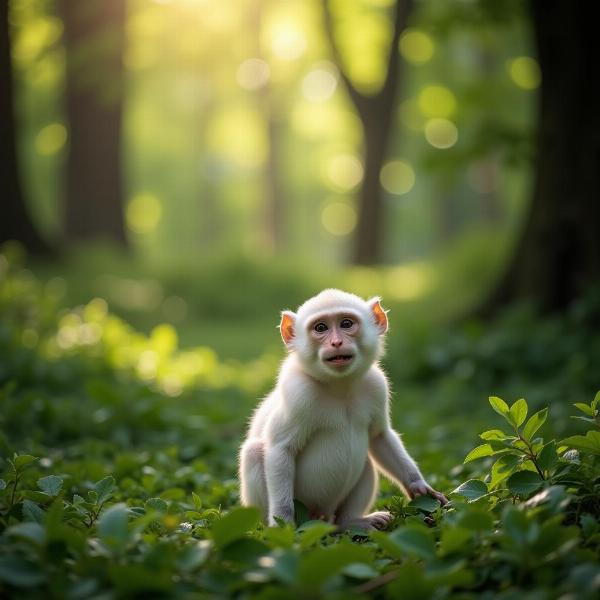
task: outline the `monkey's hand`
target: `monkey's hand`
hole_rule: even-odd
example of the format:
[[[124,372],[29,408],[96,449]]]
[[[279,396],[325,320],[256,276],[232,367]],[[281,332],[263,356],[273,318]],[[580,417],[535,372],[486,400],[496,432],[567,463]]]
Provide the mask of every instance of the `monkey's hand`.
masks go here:
[[[276,507],[273,511],[268,518],[268,526],[277,526],[278,524],[276,519],[280,519],[286,522],[294,523],[294,509],[293,505],[288,507]]]
[[[428,484],[423,480],[423,479],[419,479],[410,483],[408,487],[408,492],[411,499],[416,498],[414,497],[425,495],[429,495],[435,498],[443,505],[448,503],[447,499],[442,493],[435,490]]]

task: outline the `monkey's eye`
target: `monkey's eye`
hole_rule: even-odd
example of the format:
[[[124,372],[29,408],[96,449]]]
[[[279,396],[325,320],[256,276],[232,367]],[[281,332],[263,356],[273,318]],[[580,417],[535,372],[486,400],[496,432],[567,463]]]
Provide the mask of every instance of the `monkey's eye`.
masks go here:
[[[314,331],[321,333],[325,332],[328,328],[326,324],[322,322],[318,322],[314,327]]]
[[[354,323],[351,319],[347,318],[346,318],[341,321],[340,326],[342,328],[350,328],[352,327]]]

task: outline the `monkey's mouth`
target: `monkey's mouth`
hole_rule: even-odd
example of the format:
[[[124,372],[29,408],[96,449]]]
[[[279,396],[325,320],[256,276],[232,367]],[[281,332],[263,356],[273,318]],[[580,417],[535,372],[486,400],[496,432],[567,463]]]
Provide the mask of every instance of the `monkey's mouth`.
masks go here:
[[[329,364],[338,365],[344,365],[350,363],[353,359],[353,354],[340,354],[329,357],[325,359]]]

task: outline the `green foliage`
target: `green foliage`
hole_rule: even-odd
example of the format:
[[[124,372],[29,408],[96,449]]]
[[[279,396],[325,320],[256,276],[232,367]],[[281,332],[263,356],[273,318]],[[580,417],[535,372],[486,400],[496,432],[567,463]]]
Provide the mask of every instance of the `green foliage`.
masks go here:
[[[395,519],[388,531],[337,533],[331,524],[309,520],[299,503],[296,508],[297,525],[264,526],[256,509],[240,508],[236,479],[236,448],[260,383],[249,384],[246,370],[256,369],[256,364],[232,367],[215,359],[204,375],[184,379],[177,395],[169,395],[165,382],[179,372],[183,355],[198,361],[207,354],[177,349],[168,328],[151,337],[137,333],[107,311],[100,319],[91,306],[59,312],[39,282],[15,268],[0,281],[0,307],[4,316],[0,330],[0,596],[19,598],[179,598],[200,597],[295,598],[316,597],[439,598],[597,596],[600,586],[600,460],[598,456],[598,399],[574,406],[585,419],[566,420],[578,428],[556,438],[545,433],[555,430],[554,405],[531,411],[524,398],[511,404],[492,396],[479,446],[465,418],[470,405],[452,406],[464,440],[477,447],[447,476],[440,474],[440,452],[455,466],[460,454],[444,439],[439,450],[424,444],[418,447],[423,470],[439,478],[436,487],[449,491],[450,503],[442,508],[433,498],[419,497],[410,502],[392,495],[385,484],[380,506],[390,509]],[[156,352],[156,373],[148,377],[136,367],[146,352]],[[56,339],[64,326],[76,327],[75,343],[62,348]],[[78,337],[92,323],[99,325],[101,337],[88,344]],[[135,360],[118,358],[122,348],[133,348]],[[213,371],[229,375],[217,383]],[[273,373],[264,367],[262,378],[269,379]]]

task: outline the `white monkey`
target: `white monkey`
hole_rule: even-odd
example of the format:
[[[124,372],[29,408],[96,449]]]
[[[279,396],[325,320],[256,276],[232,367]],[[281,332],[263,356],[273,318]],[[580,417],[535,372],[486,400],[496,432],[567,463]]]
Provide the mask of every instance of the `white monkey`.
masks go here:
[[[280,326],[281,335],[289,353],[281,367],[275,389],[262,401],[252,417],[247,437],[240,450],[241,501],[243,505],[259,507],[268,525],[276,524],[275,516],[289,522],[294,520],[293,500],[298,499],[307,507],[312,518],[323,518],[343,529],[350,527],[369,529],[382,528],[392,519],[390,513],[383,511],[368,513],[375,499],[378,486],[377,473],[378,469],[398,484],[409,497],[429,494],[446,504],[446,498],[427,484],[415,462],[406,451],[400,437],[391,427],[389,412],[389,389],[385,375],[377,363],[383,352],[383,338],[388,328],[387,316],[377,297],[366,301],[353,294],[328,288],[303,304],[296,313],[283,311]]]

